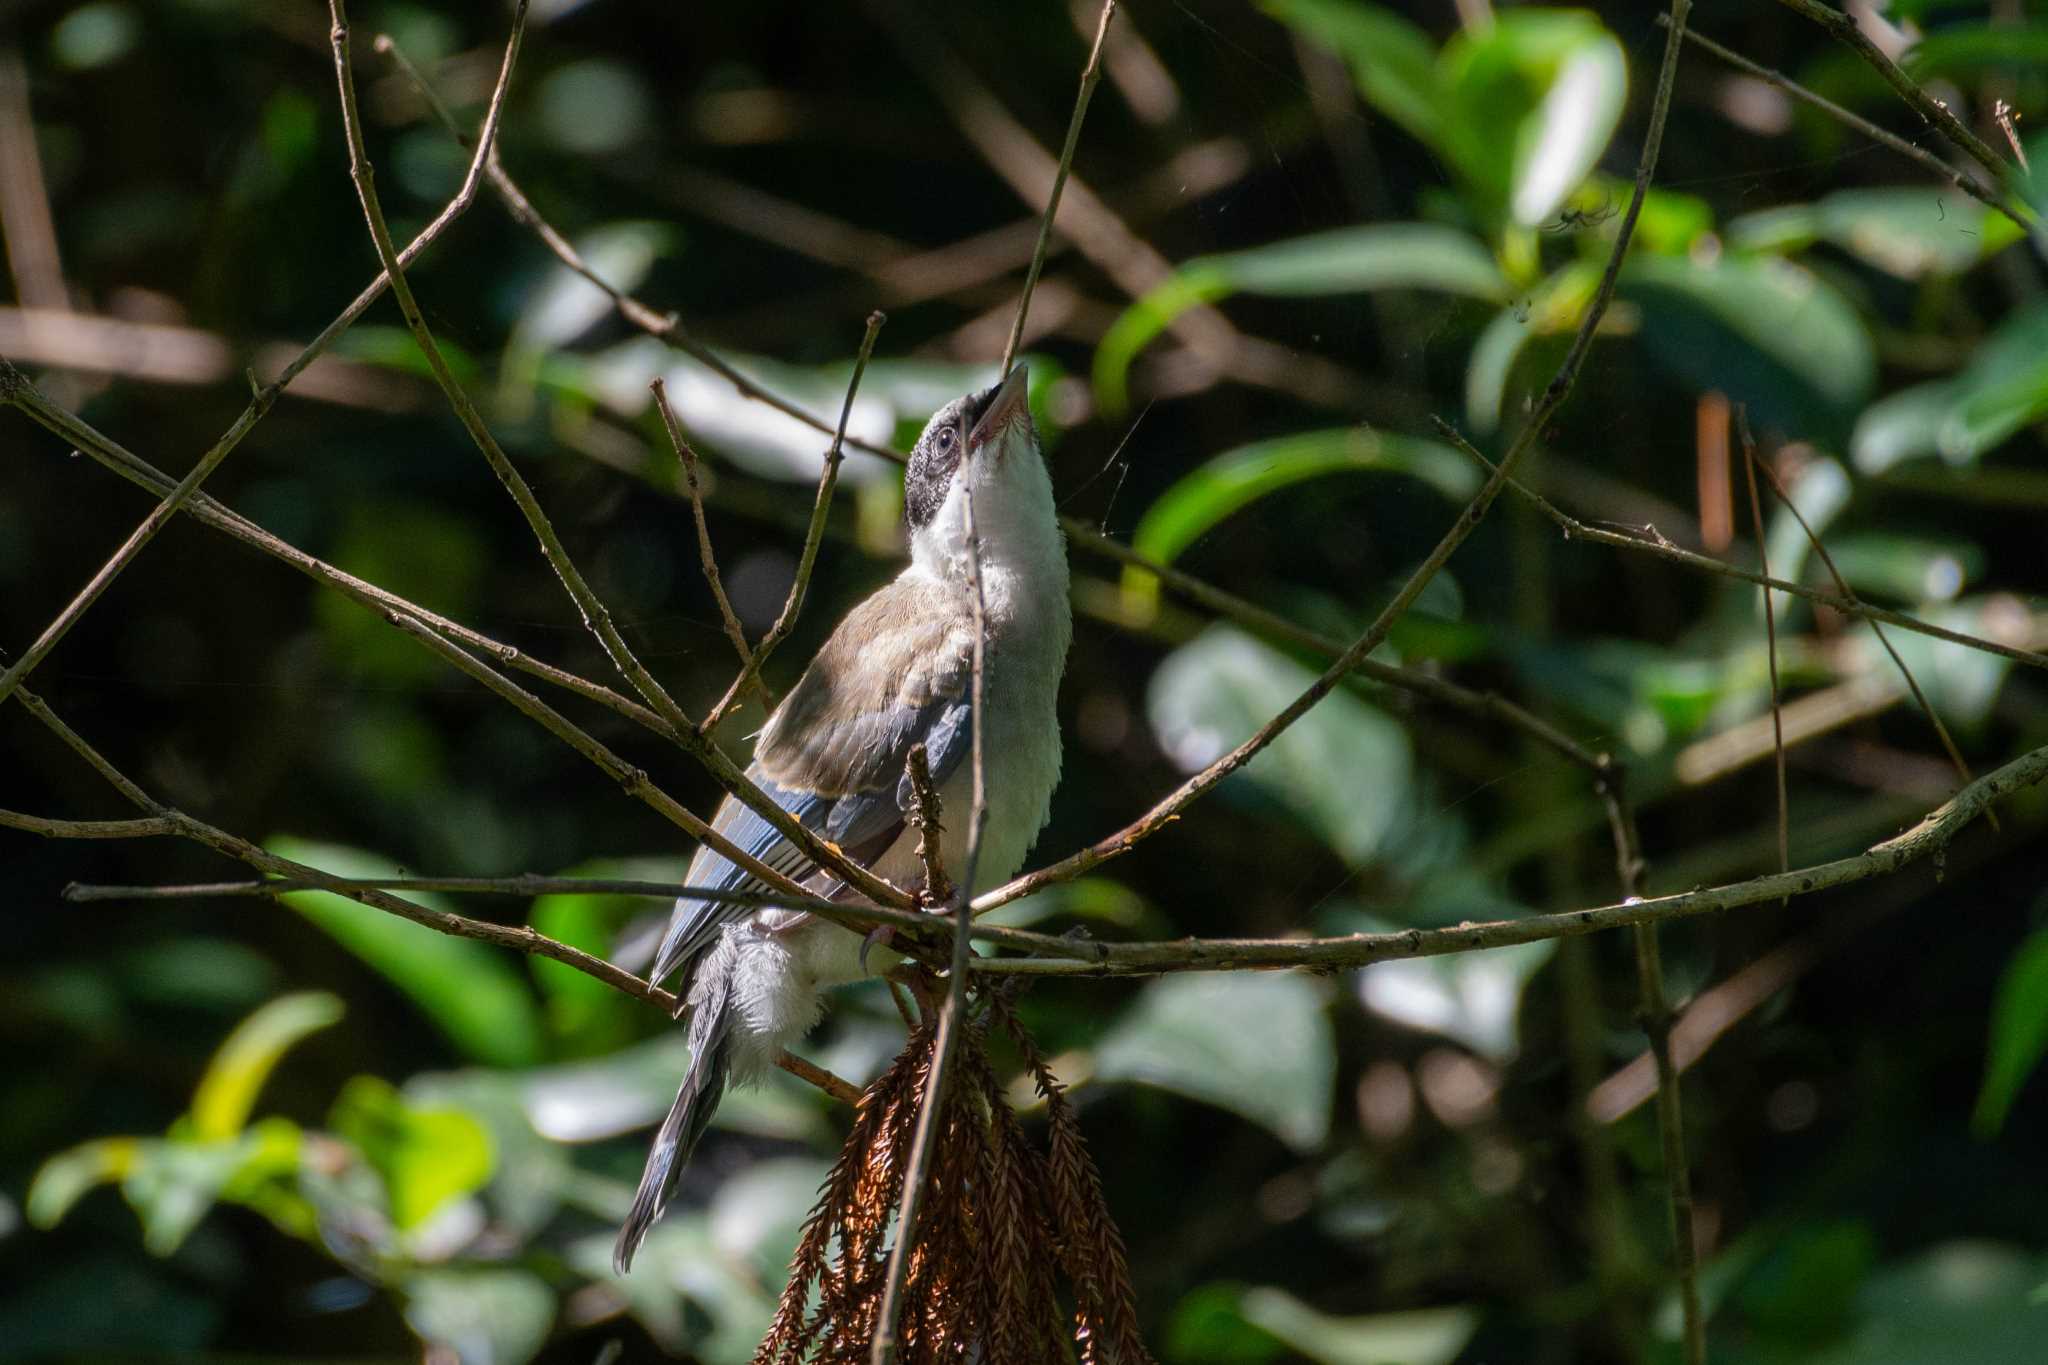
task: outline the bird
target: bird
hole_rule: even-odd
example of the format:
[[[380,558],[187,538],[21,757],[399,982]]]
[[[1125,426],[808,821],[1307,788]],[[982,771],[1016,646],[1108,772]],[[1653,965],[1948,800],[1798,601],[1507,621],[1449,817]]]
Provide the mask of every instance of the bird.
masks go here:
[[[1047,820],[1062,761],[1057,696],[1072,633],[1066,548],[1028,399],[1028,370],[1020,363],[991,388],[957,397],[931,416],[907,462],[903,497],[911,558],[902,572],[847,613],[760,731],[748,775],[778,806],[861,865],[901,888],[923,887],[906,758],[921,743],[946,820],[940,840],[942,866],[955,877],[965,868],[972,785],[977,576],[985,635],[980,689],[985,811],[972,892],[1015,874]],[[711,898],[677,900],[649,979],[681,973],[691,1057],[681,1087],[649,1150],[641,1180],[614,1247],[614,1267],[622,1276],[667,1202],[727,1088],[756,1078],[819,1020],[826,988],[863,978],[867,944],[858,933],[798,909],[756,908]],[[727,795],[711,823],[732,844],[821,897],[856,895],[748,806]],[[706,845],[689,865],[688,885],[736,892],[765,891],[764,883]]]

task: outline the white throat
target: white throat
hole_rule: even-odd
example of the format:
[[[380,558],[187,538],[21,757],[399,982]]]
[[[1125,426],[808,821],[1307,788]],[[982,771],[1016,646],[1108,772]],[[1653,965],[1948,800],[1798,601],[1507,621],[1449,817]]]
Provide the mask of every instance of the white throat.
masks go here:
[[[961,465],[933,519],[911,534],[912,571],[962,588],[970,583],[965,510],[971,498],[984,595],[991,626],[1000,627],[1023,618],[1068,620],[1068,571],[1064,541],[1057,522],[1049,476],[1035,444],[1023,433],[1006,434],[1001,452],[985,451]],[[1064,655],[1065,633],[1062,629],[1059,654]]]

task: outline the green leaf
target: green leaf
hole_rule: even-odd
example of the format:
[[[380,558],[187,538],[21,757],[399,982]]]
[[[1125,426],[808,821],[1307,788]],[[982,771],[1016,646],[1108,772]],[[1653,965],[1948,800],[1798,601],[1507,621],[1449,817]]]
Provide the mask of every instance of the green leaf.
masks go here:
[[[495,1153],[488,1133],[473,1117],[458,1109],[409,1105],[394,1087],[374,1076],[357,1076],[344,1087],[328,1117],[333,1132],[354,1144],[383,1181],[392,1222],[403,1232],[419,1227],[448,1201],[476,1191],[491,1178]]]
[[[1338,1318],[1321,1313],[1280,1288],[1262,1287],[1247,1291],[1241,1304],[1245,1319],[1319,1365],[1451,1365],[1478,1327],[1480,1315],[1477,1308],[1462,1306]]]
[[[1285,1352],[1286,1345],[1269,1332],[1246,1321],[1242,1308],[1245,1286],[1231,1281],[1203,1285],[1184,1296],[1174,1309],[1166,1330],[1164,1358],[1189,1365],[1259,1365]]]
[[[1591,15],[1582,11],[1521,9],[1500,12],[1490,25],[1462,30],[1445,47],[1438,67],[1448,113],[1443,148],[1476,189],[1521,227],[1533,228],[1552,216],[1595,167],[1613,134],[1626,93],[1626,61],[1619,42]]]
[[[1334,1031],[1327,1015],[1326,994],[1313,980],[1297,974],[1263,973],[1240,975],[1187,974],[1165,978],[1148,985],[1104,1037],[1094,1059],[1098,1079],[1142,1082],[1225,1108],[1260,1125],[1297,1150],[1310,1151],[1325,1141],[1330,1125],[1336,1067]]]
[[[2048,1052],[2048,929],[2040,929],[2024,940],[2007,961],[1993,999],[1985,1072],[1972,1121],[1976,1133],[1988,1139],[2000,1132],[2014,1099]]]
[[[44,1229],[53,1228],[82,1196],[98,1185],[122,1181],[134,1170],[154,1140],[135,1137],[116,1137],[91,1140],[48,1158],[38,1171],[26,1195],[25,1212],[30,1225]]]
[[[1985,570],[1985,552],[1973,543],[1952,539],[1935,539],[1879,533],[1857,533],[1830,537],[1827,543],[1831,555],[1843,575],[1860,594],[1911,603],[1951,601]]]
[[[1351,0],[1262,0],[1262,9],[1311,42],[1336,54],[1350,69],[1358,88],[1368,103],[1428,146],[1438,144],[1446,102],[1436,68],[1436,50],[1429,36],[1416,25],[1383,6]]]
[[[1838,191],[1813,204],[1775,207],[1733,219],[1727,229],[1729,244],[1746,251],[1796,252],[1816,240],[1830,241],[1887,273],[1909,280],[1960,273],[2021,238],[2021,229],[2008,218],[1960,191],[1930,187],[1894,187]]]
[[[1225,792],[1261,797],[1297,817],[1352,865],[1374,858],[1396,829],[1408,803],[1413,760],[1402,728],[1357,695],[1340,689],[1331,693],[1223,784]],[[1148,689],[1148,717],[1161,747],[1185,772],[1197,771],[1237,745],[1309,687],[1317,674],[1233,627],[1217,625],[1173,653],[1155,671]]]
[[[1240,292],[1289,297],[1323,297],[1393,288],[1420,289],[1491,300],[1502,298],[1508,288],[1499,268],[1478,240],[1458,229],[1428,223],[1395,223],[1355,226],[1274,242],[1241,251],[1191,259],[1118,318],[1100,342],[1093,364],[1097,401],[1111,417],[1128,409],[1127,374],[1136,356],[1186,309]]]
[[[529,955],[527,964],[545,999],[547,1021],[561,1055],[596,1055],[616,1050],[631,1038],[636,1002],[587,974],[551,959]],[[661,903],[639,896],[562,894],[537,897],[527,920],[539,933],[599,956],[609,956],[622,926],[635,916],[661,910]],[[588,862],[562,871],[563,876],[661,881],[679,878],[683,864],[677,859],[610,859]]]
[[[1555,941],[1543,941],[1478,953],[1391,960],[1370,965],[1358,974],[1358,990],[1362,1002],[1376,1013],[1405,1026],[1455,1039],[1479,1054],[1504,1064],[1519,1051],[1518,1020],[1522,991],[1555,952]],[[1399,927],[1383,923],[1372,927],[1383,930]]]
[[[1468,362],[1466,397],[1468,420],[1482,434],[1498,428],[1514,367],[1531,340],[1541,336],[1565,333],[1575,328],[1598,287],[1601,269],[1589,262],[1574,262],[1560,269],[1536,287],[1527,298],[1497,314],[1482,331]]]
[[[415,1275],[405,1283],[407,1322],[423,1340],[455,1352],[462,1365],[520,1365],[532,1358],[546,1341],[555,1317],[555,1295],[538,1276],[521,1270],[493,1269],[489,1270],[437,1270]]]
[[[1858,1294],[1876,1262],[1876,1243],[1870,1228],[1859,1221],[1796,1227],[1755,1262],[1735,1292],[1735,1302],[1756,1329],[1784,1341],[1809,1347],[1837,1336],[1848,1322]]]
[[[542,1054],[542,1029],[534,1000],[519,970],[496,951],[476,942],[449,936],[328,892],[287,893],[282,900],[328,933],[405,993],[464,1055],[495,1065],[514,1066],[533,1063]],[[265,845],[272,853],[344,877],[392,877],[399,872],[390,862],[360,850],[275,835]],[[436,909],[444,908],[430,895],[408,893],[408,898]]]
[[[1841,424],[1867,399],[1877,373],[1874,348],[1864,324],[1846,299],[1812,272],[1779,258],[1729,254],[1711,260],[1653,256],[1634,256],[1622,272],[1622,289],[1644,312],[1641,340],[1665,366],[1698,389],[1717,389],[1751,405],[1757,421],[1805,431]]]
[[[341,999],[324,991],[291,994],[265,1004],[236,1027],[216,1051],[194,1094],[188,1117],[190,1135],[201,1140],[226,1139],[242,1131],[260,1090],[286,1051],[308,1035],[337,1023],[346,1011]]]
[[[1883,1267],[1864,1282],[1846,1338],[1829,1348],[1798,1355],[1800,1365],[1900,1365],[1904,1362],[1965,1362],[1969,1365],[2037,1365],[2048,1330],[2048,1302],[2035,1293],[2048,1264],[2011,1247],[1989,1242],[1955,1241],[1938,1245],[1911,1260]]]
[[[1437,441],[1382,432],[1363,425],[1294,434],[1253,443],[1218,454],[1176,482],[1147,509],[1133,535],[1133,549],[1159,562],[1170,563],[1210,529],[1249,504],[1272,493],[1303,482],[1335,474],[1377,470],[1407,474],[1424,481],[1454,501],[1469,497],[1480,481],[1475,465],[1452,448]],[[1157,577],[1142,569],[1129,569],[1124,584],[1156,592]]]
[[[1856,426],[1849,448],[1859,470],[1879,474],[1902,460],[1936,453],[1955,465],[1969,464],[2024,426],[2048,414],[2048,304],[2035,304],[2008,317],[1976,350],[1967,366],[1954,378],[1913,386],[1869,406]]]

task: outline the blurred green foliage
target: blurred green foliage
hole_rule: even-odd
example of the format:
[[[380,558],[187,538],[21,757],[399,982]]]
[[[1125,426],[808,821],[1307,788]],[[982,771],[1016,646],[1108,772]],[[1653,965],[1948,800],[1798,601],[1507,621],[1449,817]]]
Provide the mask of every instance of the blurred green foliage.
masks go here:
[[[847,1114],[783,1075],[733,1098],[630,1277],[610,1274],[609,1238],[687,1053],[672,1023],[554,961],[513,959],[331,896],[69,905],[65,884],[219,879],[219,859],[169,840],[71,845],[0,832],[14,937],[1,968],[0,1358],[399,1358],[429,1343],[466,1365],[588,1360],[615,1338],[634,1359],[748,1360]],[[1431,434],[1438,414],[1493,451],[1514,433],[1592,297],[1626,204],[1662,37],[1649,6],[1270,0],[1260,6],[1126,3],[1076,170],[1171,267],[1137,288],[1116,261],[1060,243],[1035,306],[1032,400],[1065,511],[1325,635],[1361,631],[1478,485],[1479,470]],[[1607,939],[1382,965],[1340,978],[1255,974],[1039,985],[1019,1005],[1077,1094],[1164,1361],[1675,1361],[1658,1135],[1647,1105],[1597,1124],[1580,1101],[1640,1054],[1628,945]],[[1714,414],[1738,404],[1855,592],[1961,630],[2044,644],[2048,325],[2039,237],[1819,115],[1688,50],[1658,176],[1587,370],[1527,477],[1575,515],[1755,565],[1741,476],[1709,459]],[[2047,799],[2032,793],[1930,870],[1666,930],[1672,989],[1723,1020],[1684,1089],[1714,1361],[1753,1365],[2033,1362],[2048,1336]],[[990,378],[1033,223],[902,51],[860,8],[569,3],[536,4],[503,127],[503,161],[600,276],[679,318],[747,376],[816,414],[836,415],[868,310],[891,314],[847,425],[861,439],[904,442],[938,404]],[[56,708],[163,798],[330,873],[676,877],[688,860],[674,830],[374,616],[181,519],[36,674]],[[181,383],[23,353],[48,393],[165,468],[183,470],[245,402],[240,368],[270,373],[375,273],[341,147],[323,13],[244,0],[53,0],[0,15],[0,58],[19,56],[70,302],[205,364]],[[1384,931],[1601,903],[1617,894],[1603,811],[1583,775],[1506,731],[1364,685],[1339,689],[1175,826],[1097,875],[1005,908],[1004,922],[1121,938]],[[705,461],[712,536],[737,613],[758,634],[789,584],[823,440],[642,332],[485,195],[412,274],[443,348],[636,648],[694,714],[733,672],[648,382],[660,376]],[[1628,765],[1658,892],[1773,868],[1768,662],[1752,589],[1576,543],[1505,499],[1380,654],[1516,700]],[[610,670],[382,303],[306,376],[208,486],[228,504],[334,564],[594,679]],[[1061,699],[1067,770],[1040,852],[1061,855],[1128,819],[1296,696],[1323,663],[1199,614],[1154,580],[1075,554],[1079,634]],[[1955,781],[1869,627],[1780,601],[1778,666],[1814,731],[1792,751],[1790,850],[1797,863],[1849,854],[1917,820]],[[466,156],[368,40],[386,31],[473,126],[497,65],[503,10],[364,2],[353,15],[370,141],[396,232],[420,227],[459,184]],[[0,649],[29,642],[147,506],[10,414],[0,476]],[[2039,7],[1891,0],[1907,67],[1998,144],[1990,109],[2048,118]],[[1056,146],[1093,14],[1082,7],[923,7],[921,19],[1041,141]],[[1888,633],[1980,773],[2048,738],[2042,679],[2002,659]],[[798,635],[768,669],[775,688],[900,555],[898,474],[852,454]],[[1712,36],[1940,153],[1865,66],[1778,6],[1694,7]],[[0,805],[70,819],[129,813],[17,707],[0,708]],[[561,895],[462,904],[628,963],[665,908],[625,896]],[[846,990],[807,1053],[845,1077],[872,1077],[901,1044],[897,1012],[875,986]],[[614,716],[576,717],[701,810],[710,781]],[[1833,589],[1796,520],[1765,502],[1771,572]],[[2048,209],[2043,177],[2012,174],[2011,193]],[[737,752],[763,719],[756,706],[722,733]]]

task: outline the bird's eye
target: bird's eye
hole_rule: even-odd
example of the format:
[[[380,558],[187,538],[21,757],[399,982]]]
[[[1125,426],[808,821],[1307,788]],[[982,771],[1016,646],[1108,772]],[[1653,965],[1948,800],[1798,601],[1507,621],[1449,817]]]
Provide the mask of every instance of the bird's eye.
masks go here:
[[[949,426],[940,429],[935,438],[940,452],[950,450],[955,440],[955,430]]]

